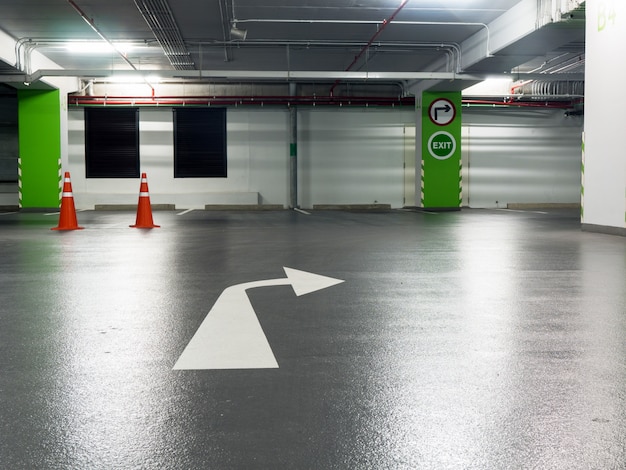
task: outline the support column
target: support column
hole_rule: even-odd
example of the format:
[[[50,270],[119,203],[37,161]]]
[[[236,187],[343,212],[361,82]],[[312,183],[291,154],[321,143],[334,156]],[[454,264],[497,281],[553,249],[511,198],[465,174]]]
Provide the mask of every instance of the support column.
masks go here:
[[[421,149],[421,191],[420,206],[427,209],[459,210],[462,202],[461,159],[461,92],[423,92],[421,104],[418,104],[418,112],[421,116],[421,146],[416,139],[416,147]]]
[[[19,202],[20,208],[58,208],[60,204],[61,121],[60,96],[58,90],[47,91],[37,90],[18,90],[19,174]]]
[[[290,208],[294,209],[298,207],[298,170],[297,163],[298,165],[297,154],[297,108],[294,104],[289,106],[290,124]],[[290,83],[289,86],[290,96],[296,96],[296,83]]]
[[[623,137],[626,126],[626,115],[616,102],[616,95],[623,85],[623,78],[626,74],[626,57],[615,52],[615,46],[626,42],[626,6],[624,0],[589,0],[586,4],[586,67],[583,183],[584,199],[581,213],[583,229],[588,230],[626,235],[626,157],[624,152]]]

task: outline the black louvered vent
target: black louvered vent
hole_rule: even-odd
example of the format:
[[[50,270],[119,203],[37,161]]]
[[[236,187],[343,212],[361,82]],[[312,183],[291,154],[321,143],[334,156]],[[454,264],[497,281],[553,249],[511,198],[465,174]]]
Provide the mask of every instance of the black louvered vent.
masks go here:
[[[140,177],[138,108],[85,108],[85,142],[86,178],[136,178]]]
[[[178,178],[191,177],[227,177],[226,137],[226,110],[222,108],[174,108],[174,177]]]

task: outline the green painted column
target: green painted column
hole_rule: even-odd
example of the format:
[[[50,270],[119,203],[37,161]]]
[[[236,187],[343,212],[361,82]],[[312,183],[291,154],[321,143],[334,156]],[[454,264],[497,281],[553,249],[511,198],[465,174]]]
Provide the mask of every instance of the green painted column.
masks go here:
[[[461,92],[442,92],[436,93],[424,92],[422,96],[421,105],[422,138],[421,147],[421,207],[428,209],[460,209],[462,201],[461,160]]]
[[[60,190],[61,125],[60,118],[60,96],[58,90],[47,91],[37,90],[19,90],[18,95],[19,160],[19,200],[20,208],[58,208],[60,204]]]

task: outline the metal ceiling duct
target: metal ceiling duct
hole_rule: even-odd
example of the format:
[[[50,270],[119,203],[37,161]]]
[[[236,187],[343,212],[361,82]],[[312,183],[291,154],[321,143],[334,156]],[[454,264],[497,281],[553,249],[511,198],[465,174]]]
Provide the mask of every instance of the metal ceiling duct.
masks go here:
[[[536,80],[532,81],[524,82],[518,86],[514,86],[512,91],[516,95],[526,95],[539,97],[543,98],[547,97],[562,96],[566,97],[577,96],[581,97],[584,96],[585,86],[585,82],[581,80],[577,80],[567,81],[563,80],[553,81]]]
[[[134,0],[135,4],[152,31],[172,66],[177,70],[195,70],[195,64],[185,44],[177,24],[170,8],[166,0]]]

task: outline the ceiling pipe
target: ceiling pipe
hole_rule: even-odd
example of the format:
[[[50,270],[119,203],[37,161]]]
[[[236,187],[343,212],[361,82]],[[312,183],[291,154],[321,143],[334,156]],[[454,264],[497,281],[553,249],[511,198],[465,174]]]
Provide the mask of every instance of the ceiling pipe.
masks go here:
[[[213,106],[228,106],[251,105],[255,106],[276,105],[296,106],[300,105],[351,106],[414,106],[414,97],[370,96],[361,97],[302,96],[283,95],[275,96],[270,95],[264,96],[251,96],[247,95],[237,96],[191,96],[187,97],[173,96],[147,97],[113,96],[90,96],[74,95],[68,97],[68,103],[75,105],[122,105],[127,106],[140,105],[165,106],[182,105]]]
[[[380,49],[387,47],[414,49],[426,49],[443,50],[451,59],[453,63],[450,71],[460,72],[461,68],[461,48],[459,44],[451,42],[402,42],[382,43],[378,42],[369,46],[375,45]],[[365,47],[368,43],[348,41],[298,40],[248,40],[244,43],[238,41],[238,47],[276,46],[284,46],[289,47],[294,46],[309,47]],[[227,42],[213,41],[189,41],[188,44],[200,46],[217,47],[232,45],[232,41]]]
[[[226,7],[223,3],[223,0],[218,0],[219,7],[220,11],[220,16],[222,31],[222,36],[223,42],[222,46],[224,50],[224,62],[230,62],[231,58],[230,59],[229,49],[227,45],[227,32],[228,16],[226,12]],[[202,55],[200,52],[200,60],[202,60]],[[200,44],[201,49],[203,44]],[[202,69],[202,67],[199,68]]]
[[[17,61],[15,67],[29,74],[33,72],[26,66],[30,61],[30,53],[38,48],[70,46],[72,43],[97,42],[92,39],[84,39],[62,40],[55,38],[31,38],[25,37],[17,40],[15,45]],[[424,49],[443,50],[454,65],[449,67],[451,71],[460,69],[460,62],[461,50],[459,44],[438,42],[395,42],[384,45],[377,43],[384,53],[387,47],[392,47],[400,50],[407,49],[406,51]],[[289,41],[253,40],[242,43],[237,47],[280,46],[321,47],[363,47],[364,42],[308,41]],[[224,47],[224,62],[230,62],[228,51],[233,41],[222,40],[224,41],[190,41],[186,43],[191,46],[197,46],[201,53],[203,47]],[[155,47],[159,42],[155,39],[148,40],[126,40],[121,42],[134,44],[138,46],[144,46]],[[202,69],[195,75],[202,77],[204,73]],[[159,74],[159,71],[155,70],[150,74]],[[88,73],[94,73],[91,69]],[[223,34],[227,35],[224,29]]]
[[[313,47],[317,46],[324,47],[363,47],[368,44],[361,41],[343,41],[321,40],[277,40],[256,39],[252,40],[247,40],[245,44],[238,45],[238,47],[255,46],[294,46]],[[450,48],[460,53],[460,45],[457,43],[436,41],[438,42],[393,42],[383,43],[379,42],[373,45],[382,46],[412,48]],[[197,45],[219,47],[231,44],[229,41],[186,41],[190,45]]]
[[[577,105],[582,104],[582,99],[575,99],[564,101],[548,100],[546,96],[542,101],[523,101],[493,100],[471,99],[462,99],[462,105],[469,107],[474,106],[505,107],[532,108],[555,109],[569,109]]]
[[[237,19],[238,23],[269,23],[306,24],[348,24],[369,25],[367,24],[381,25],[381,30],[376,33],[377,36],[393,18],[393,14],[389,19],[382,22],[375,20],[346,20],[324,19],[258,19],[254,18],[244,19]],[[491,54],[491,48],[490,44],[491,38],[491,32],[487,23],[477,22],[448,22],[426,21],[399,20],[394,22],[395,25],[426,26],[472,26],[484,28],[486,32],[486,55],[488,58]],[[459,59],[457,72],[461,72],[460,61]],[[459,56],[460,54],[460,45],[459,48]]]
[[[312,24],[351,24],[366,25],[370,24],[386,26],[385,22],[391,21],[391,18],[382,22],[375,20],[345,20],[323,19],[240,19],[236,21],[239,23],[279,23]],[[491,55],[490,48],[490,39],[491,33],[489,27],[486,23],[478,22],[448,22],[426,21],[399,20],[394,22],[395,25],[428,26],[474,26],[484,28],[487,34],[486,49],[486,56]]]
[[[408,2],[408,0],[402,0],[400,5],[393,13],[388,19],[383,20],[382,25],[370,39],[367,43],[361,50],[351,63],[344,71],[350,71],[352,68],[369,48],[378,36],[382,33],[389,23],[391,23]],[[332,96],[335,88],[341,82],[337,79],[328,92]]]
[[[535,80],[531,81],[523,82],[517,86],[512,88],[512,94],[518,95],[545,96],[580,96],[584,95],[584,91],[585,81],[551,81]]]
[[[179,97],[174,96],[152,97],[104,96],[75,96],[68,96],[68,104],[76,106],[221,106],[237,107],[242,106],[314,106],[355,107],[378,107],[415,106],[415,97],[331,96],[201,96]],[[510,101],[509,97],[501,100],[463,98],[462,104],[469,107],[474,106],[506,107],[556,109],[570,109],[583,103],[583,99],[572,99],[564,101],[545,99],[541,101]]]
[[[315,82],[341,80],[360,82],[395,82],[403,80],[456,80],[481,81],[490,78],[506,78],[516,80],[524,80],[538,79],[547,81],[562,80],[585,80],[584,74],[531,74],[523,73],[494,75],[490,74],[457,74],[450,72],[352,72],[330,71],[296,71],[220,70],[185,71],[162,70],[123,71],[72,69],[41,69],[29,74],[21,74],[20,77],[26,81],[34,82],[45,77],[77,77],[87,79],[91,78],[106,81],[118,74],[133,76],[158,75],[163,79],[182,81],[202,77],[203,80],[220,81],[280,81],[289,80]]]
[[[23,68],[21,54],[22,47],[28,42],[33,40],[30,38],[20,38],[16,41],[15,46],[15,50],[16,62],[15,67],[19,70],[29,73],[31,71],[27,71]]]

